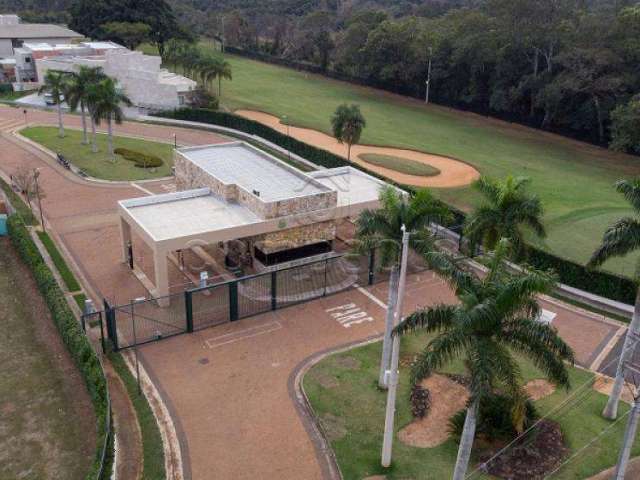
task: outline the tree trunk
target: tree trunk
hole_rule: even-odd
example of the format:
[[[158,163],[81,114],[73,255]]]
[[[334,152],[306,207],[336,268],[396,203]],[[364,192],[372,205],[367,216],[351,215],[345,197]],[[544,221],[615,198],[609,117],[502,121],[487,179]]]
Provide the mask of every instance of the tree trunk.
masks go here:
[[[618,361],[615,381],[606,406],[602,415],[606,418],[612,420],[617,417],[618,406],[624,383],[625,364],[633,353],[635,340],[633,338],[640,330],[640,287],[636,294],[633,317],[626,334],[623,349]]]
[[[595,107],[597,119],[599,140],[602,144],[604,137],[604,132],[602,116],[601,111],[600,102],[597,96],[594,96],[593,99]]]
[[[57,108],[58,120],[59,128],[59,132],[58,136],[62,139],[65,135],[63,124],[62,115],[62,111],[60,102],[58,97]]]
[[[635,440],[640,414],[640,397],[635,399],[626,428],[624,436],[623,443],[614,478],[616,480],[624,480],[626,471],[631,453],[631,449]]]
[[[114,160],[113,143],[112,121],[112,116],[113,115],[109,114],[107,119],[108,135],[108,148],[109,156],[110,156],[112,160]]]
[[[389,290],[385,323],[385,331],[383,339],[383,345],[378,385],[382,389],[388,389],[387,379],[385,374],[387,370],[390,370],[391,352],[391,333],[393,329],[395,306],[397,301],[399,274],[398,266],[394,265],[391,271],[389,283]]]
[[[219,74],[218,79],[218,98],[220,101],[221,97],[221,77]]]
[[[347,143],[348,149],[348,161],[350,161],[351,144],[352,143]]]
[[[464,480],[467,470],[470,458],[475,435],[478,408],[479,404],[478,400],[475,400],[467,410],[456,462],[455,468],[453,476],[453,480]]]
[[[83,135],[82,144],[86,145],[89,143],[88,140],[87,133],[86,116],[84,100],[80,102],[82,123]]]
[[[539,68],[539,51],[536,47],[534,50],[533,67],[533,77],[537,80]],[[529,114],[532,118],[535,114],[535,97],[533,87],[530,94],[530,112]]]
[[[93,154],[98,152],[97,146],[96,135],[96,128],[95,121],[93,117],[93,115],[91,115],[90,121],[91,119],[92,139],[92,150]]]

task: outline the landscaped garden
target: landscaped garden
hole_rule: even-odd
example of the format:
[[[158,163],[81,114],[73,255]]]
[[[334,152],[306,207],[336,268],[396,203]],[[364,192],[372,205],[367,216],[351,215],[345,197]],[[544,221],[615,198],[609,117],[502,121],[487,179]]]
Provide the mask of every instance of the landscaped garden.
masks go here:
[[[612,184],[620,178],[640,175],[640,162],[635,158],[539,131],[483,118],[479,116],[436,106],[425,107],[422,102],[294,70],[229,55],[234,80],[225,82],[221,103],[231,110],[242,108],[264,111],[280,117],[286,115],[292,125],[312,128],[331,134],[330,118],[336,107],[343,102],[359,104],[367,122],[360,143],[404,147],[461,159],[478,168],[482,174],[499,177],[509,174],[529,176],[533,187],[543,200],[548,237],[535,243],[548,250],[569,259],[585,263],[598,243],[606,226],[630,210],[622,197],[615,192]],[[478,196],[471,188],[433,189],[438,196],[451,204],[468,210],[477,202]],[[632,276],[634,269],[634,257],[629,262],[614,258],[605,264],[605,269]]]
[[[360,480],[372,475],[385,474],[388,479],[438,479],[451,477],[458,449],[457,443],[444,431],[445,442],[427,449],[406,445],[397,434],[414,421],[411,411],[409,373],[409,365],[424,346],[428,338],[424,333],[403,337],[401,342],[400,381],[398,390],[395,435],[391,468],[387,470],[379,466],[387,393],[378,388],[377,384],[380,361],[381,343],[371,344],[328,357],[313,367],[305,376],[303,385],[314,410],[335,454],[345,480],[354,479]],[[583,384],[593,382],[593,373],[572,367],[570,373],[572,388],[569,392],[558,390],[534,403],[541,417],[553,411],[549,419],[560,425],[568,451],[564,456],[565,461],[592,440],[611,423],[600,415],[608,397]],[[620,421],[590,446],[581,452],[575,461],[570,461],[551,477],[561,479],[585,479],[615,464],[627,417],[622,415],[629,407],[621,403]],[[545,377],[537,369],[527,362],[519,360],[524,382]],[[443,408],[442,402],[451,402],[444,391],[431,391],[432,410]],[[444,374],[460,374],[464,370],[461,362],[457,361],[438,372]],[[476,468],[481,452],[477,441],[468,474]],[[442,436],[443,432],[426,431],[421,434],[432,437]],[[631,456],[640,455],[640,445],[636,445]],[[471,478],[491,478],[478,472]],[[556,408],[570,397],[567,407]]]
[[[409,159],[399,157],[390,155],[374,154],[362,154],[358,156],[366,162],[374,165],[390,169],[404,174],[420,176],[433,176],[439,174],[441,170],[426,164]]]
[[[114,136],[113,141],[116,152],[113,158],[108,154],[107,134],[97,134],[96,142],[98,149],[97,153],[92,152],[92,146],[82,144],[82,131],[66,128],[64,138],[59,138],[57,127],[28,127],[19,132],[24,136],[63,156],[71,163],[82,170],[88,175],[95,178],[107,180],[141,180],[165,177],[170,175],[173,163],[172,156],[173,145],[122,136]],[[124,155],[118,154],[119,149],[123,149],[160,158],[163,164],[157,167],[141,166],[139,162],[127,159]]]

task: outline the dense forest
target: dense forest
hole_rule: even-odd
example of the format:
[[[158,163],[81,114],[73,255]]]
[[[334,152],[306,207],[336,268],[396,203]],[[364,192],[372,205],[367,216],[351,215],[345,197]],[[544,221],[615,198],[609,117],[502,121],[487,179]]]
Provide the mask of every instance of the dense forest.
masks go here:
[[[197,35],[223,40],[226,46],[249,54],[260,55],[299,67],[311,68],[416,97],[424,97],[429,62],[431,66],[430,97],[432,101],[503,118],[640,153],[640,97],[634,96],[640,92],[640,6],[637,1],[621,0],[357,0],[169,0],[173,13],[166,13],[152,0],[0,0],[0,11],[19,11],[28,20],[62,21],[93,37],[110,37],[125,41],[126,35],[118,35],[123,26],[111,22],[133,22],[137,30],[124,32],[132,36],[157,33],[159,27],[153,24],[148,32],[141,23],[153,23],[153,18],[174,16],[178,23],[169,22],[159,42],[164,43],[172,34],[189,41]],[[127,11],[139,11],[126,19]],[[148,14],[152,4],[157,14]],[[99,27],[109,22],[109,29]]]

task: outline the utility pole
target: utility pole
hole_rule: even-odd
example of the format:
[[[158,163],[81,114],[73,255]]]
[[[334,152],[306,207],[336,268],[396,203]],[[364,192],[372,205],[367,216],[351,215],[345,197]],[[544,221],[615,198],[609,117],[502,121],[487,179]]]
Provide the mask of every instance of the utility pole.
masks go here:
[[[391,462],[394,428],[395,407],[398,382],[398,371],[400,340],[399,335],[394,335],[392,343],[391,363],[390,367],[385,420],[385,427],[383,439],[381,465],[386,468],[390,466]],[[394,318],[394,327],[400,323],[402,315],[403,300],[406,282],[407,265],[410,233],[406,231],[406,227],[404,224],[401,228],[403,233],[402,246],[402,252],[398,296]]]
[[[624,366],[625,370],[633,374],[635,390],[634,395],[634,401],[629,416],[623,439],[623,442],[615,472],[614,480],[624,480],[632,449],[636,436],[638,425],[640,418],[640,392],[638,388],[638,383],[636,375],[640,375],[640,366],[630,362],[625,362]],[[629,359],[635,351],[635,346],[640,338],[636,335],[629,339],[633,342],[631,350],[631,355],[626,355]],[[622,355],[626,354],[623,351]]]
[[[430,84],[431,74],[432,52],[432,47],[429,47],[428,50],[429,53],[428,58],[428,67],[426,84],[425,103],[428,104],[429,102]]]
[[[221,18],[221,53],[224,54],[225,50],[225,30],[224,19],[224,15],[222,15]]]
[[[40,173],[39,169],[35,168],[33,174],[34,182],[35,184],[36,196],[38,203],[38,208],[40,213],[41,225],[44,233],[46,229],[45,225],[43,212],[41,203],[41,199],[38,180]]]
[[[395,311],[398,295],[399,269],[397,264],[392,267],[390,275],[387,308],[385,323],[385,331],[383,339],[383,346],[378,384],[380,389],[388,389],[388,372],[390,368],[391,346],[391,334],[394,324]]]

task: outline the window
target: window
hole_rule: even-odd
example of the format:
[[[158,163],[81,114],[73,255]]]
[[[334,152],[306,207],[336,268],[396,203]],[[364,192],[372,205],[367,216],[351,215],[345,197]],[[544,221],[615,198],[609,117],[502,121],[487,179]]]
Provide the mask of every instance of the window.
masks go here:
[[[19,48],[23,46],[23,41],[19,39],[12,39],[12,47],[15,48]]]
[[[26,62],[24,63],[31,63],[31,57],[25,57],[24,61]]]

